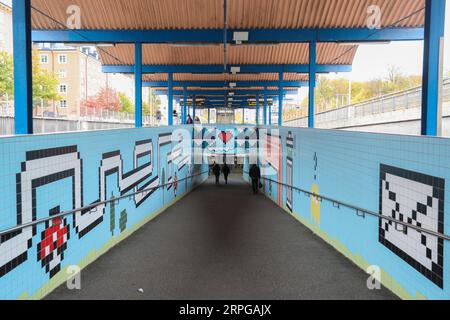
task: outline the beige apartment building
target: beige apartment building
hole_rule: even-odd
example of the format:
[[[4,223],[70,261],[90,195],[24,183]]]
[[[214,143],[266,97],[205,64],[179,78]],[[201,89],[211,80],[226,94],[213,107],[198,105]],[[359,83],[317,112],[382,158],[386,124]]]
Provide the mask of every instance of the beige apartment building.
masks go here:
[[[13,47],[12,18],[12,9],[10,3],[5,1],[0,0],[0,51],[5,51],[11,54],[13,53]]]
[[[126,94],[133,102],[134,98],[134,81],[131,76],[119,74],[107,74],[102,72],[101,63],[95,50],[91,47],[70,47],[59,44],[39,44],[38,50],[40,67],[56,75],[58,79],[58,86],[57,90],[62,100],[42,103],[42,109],[39,105],[39,102],[35,102],[35,115],[58,116],[76,117],[85,113],[85,111],[82,107],[83,100],[96,96],[102,88],[110,88]]]

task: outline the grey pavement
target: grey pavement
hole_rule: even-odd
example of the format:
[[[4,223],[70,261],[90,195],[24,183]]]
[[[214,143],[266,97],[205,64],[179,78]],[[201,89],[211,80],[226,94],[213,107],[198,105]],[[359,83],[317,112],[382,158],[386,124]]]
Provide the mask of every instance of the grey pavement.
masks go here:
[[[47,299],[189,299],[195,300],[216,299],[366,299],[397,299],[386,289],[370,291],[366,288],[367,275],[354,264],[269,200],[262,195],[253,196],[249,187],[240,176],[235,175],[230,177],[230,184],[216,187],[211,179],[112,249],[82,271],[82,290],[69,291],[64,284],[50,294]]]

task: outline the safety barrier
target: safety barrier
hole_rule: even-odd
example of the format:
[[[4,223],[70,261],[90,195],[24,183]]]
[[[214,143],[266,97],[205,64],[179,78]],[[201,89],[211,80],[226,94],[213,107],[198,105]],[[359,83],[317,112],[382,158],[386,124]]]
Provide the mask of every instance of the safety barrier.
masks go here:
[[[190,191],[208,177],[207,166],[192,164],[193,152],[186,152],[186,139],[194,140],[198,133],[190,126],[97,131],[46,135],[21,136],[0,138],[0,189],[2,196],[0,207],[0,299],[39,299],[73,276],[71,272],[76,269],[82,269]],[[183,137],[177,132],[177,128],[185,128]]]

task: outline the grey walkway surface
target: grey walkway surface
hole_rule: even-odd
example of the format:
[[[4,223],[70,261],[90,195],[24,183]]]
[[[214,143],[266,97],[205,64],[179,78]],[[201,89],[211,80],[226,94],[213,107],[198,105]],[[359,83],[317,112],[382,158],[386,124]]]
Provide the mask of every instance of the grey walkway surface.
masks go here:
[[[262,195],[253,196],[250,189],[239,176],[233,176],[229,185],[217,187],[210,180],[204,184],[87,267],[82,273],[82,291],[70,291],[63,285],[46,298],[51,299],[287,299],[396,299],[387,289],[371,291],[366,288],[367,275],[356,266]],[[137,292],[142,287],[143,293]]]

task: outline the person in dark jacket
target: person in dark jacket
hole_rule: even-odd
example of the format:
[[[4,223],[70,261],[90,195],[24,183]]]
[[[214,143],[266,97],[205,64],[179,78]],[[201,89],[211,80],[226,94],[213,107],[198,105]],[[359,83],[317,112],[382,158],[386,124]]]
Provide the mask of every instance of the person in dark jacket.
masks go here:
[[[222,168],[222,172],[224,176],[225,182],[225,184],[228,184],[228,177],[230,173],[230,169],[228,165],[225,163]]]
[[[191,125],[189,124],[194,124],[194,122],[191,116],[189,115],[188,114],[186,124]]]
[[[220,165],[219,165],[216,163],[214,163],[212,170],[214,175],[215,175],[216,180],[215,181],[216,185],[219,185],[220,183],[220,179],[221,169]]]
[[[255,164],[253,164],[250,169],[249,174],[250,177],[252,181],[252,189],[254,194],[257,194],[259,190],[259,186],[261,177],[261,174],[259,166]]]

